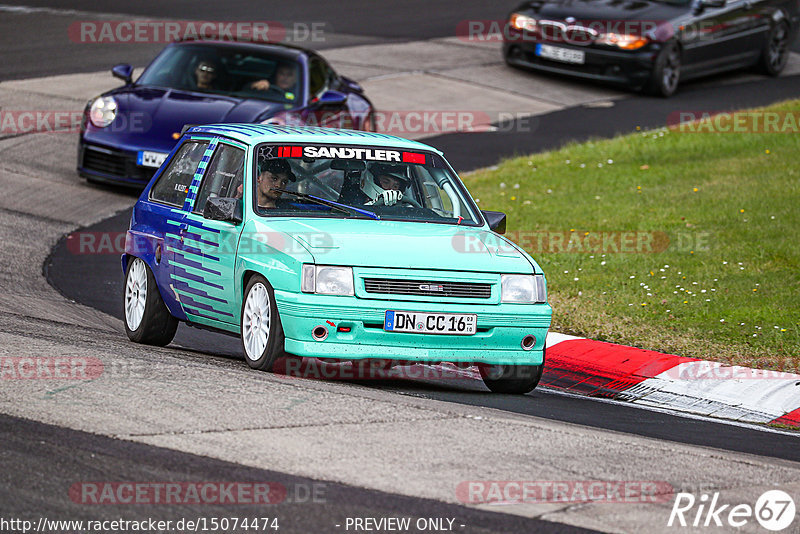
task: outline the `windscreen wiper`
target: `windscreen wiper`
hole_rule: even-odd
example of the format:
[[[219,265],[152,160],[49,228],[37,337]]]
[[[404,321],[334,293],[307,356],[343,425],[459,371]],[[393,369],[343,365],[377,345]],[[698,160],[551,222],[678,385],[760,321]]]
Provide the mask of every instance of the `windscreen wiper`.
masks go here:
[[[351,215],[355,214],[364,215],[376,220],[380,220],[380,217],[376,214],[370,211],[345,204],[325,199],[304,193],[300,193],[280,188],[272,188],[272,190],[291,195],[295,197],[311,201],[318,204],[330,207]]]

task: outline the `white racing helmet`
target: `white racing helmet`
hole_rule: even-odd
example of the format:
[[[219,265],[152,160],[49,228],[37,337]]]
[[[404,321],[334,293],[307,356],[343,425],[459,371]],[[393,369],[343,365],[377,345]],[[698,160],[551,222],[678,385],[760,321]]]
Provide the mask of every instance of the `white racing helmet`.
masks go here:
[[[380,178],[384,176],[388,176],[400,183],[400,191],[404,193],[409,184],[409,180],[407,176],[405,167],[397,165],[383,164],[374,164],[370,166],[369,171],[362,174],[361,183],[361,188],[364,194],[372,200],[383,194],[385,190],[380,184]]]

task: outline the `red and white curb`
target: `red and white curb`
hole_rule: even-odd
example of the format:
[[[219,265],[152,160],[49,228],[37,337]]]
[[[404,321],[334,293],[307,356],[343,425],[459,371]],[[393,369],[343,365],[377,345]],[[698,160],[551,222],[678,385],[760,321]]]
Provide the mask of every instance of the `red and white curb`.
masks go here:
[[[586,396],[607,398],[652,407],[749,423],[772,423],[800,427],[800,375],[796,374],[746,368],[662,353],[555,333],[549,333],[547,338],[546,365],[540,385]]]

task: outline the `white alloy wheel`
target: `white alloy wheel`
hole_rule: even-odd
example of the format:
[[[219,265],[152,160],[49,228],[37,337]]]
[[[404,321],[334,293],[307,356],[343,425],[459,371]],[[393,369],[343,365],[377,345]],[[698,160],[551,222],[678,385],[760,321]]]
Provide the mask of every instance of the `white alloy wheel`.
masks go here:
[[[269,340],[271,321],[271,306],[270,297],[266,287],[262,283],[258,282],[251,287],[246,299],[244,309],[242,321],[242,331],[245,353],[249,360],[256,361],[262,357]]]
[[[125,290],[125,317],[128,328],[132,331],[136,331],[140,326],[145,310],[147,295],[147,271],[144,262],[139,258],[135,258],[128,272]]]

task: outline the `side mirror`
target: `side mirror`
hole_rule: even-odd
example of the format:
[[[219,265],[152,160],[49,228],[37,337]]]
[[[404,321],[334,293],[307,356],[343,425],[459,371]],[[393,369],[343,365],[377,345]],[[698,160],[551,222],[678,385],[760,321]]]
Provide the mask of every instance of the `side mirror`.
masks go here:
[[[215,220],[229,222],[238,225],[243,221],[242,206],[242,199],[221,197],[210,197],[207,201],[203,211],[203,217],[210,220]]]
[[[506,214],[502,212],[488,211],[480,210],[489,225],[491,230],[499,234],[505,234],[506,230]]]
[[[347,95],[343,93],[338,91],[328,90],[321,95],[317,103],[318,105],[323,106],[336,105],[340,105],[345,103],[347,99]]]
[[[363,93],[363,87],[357,82],[345,76],[340,76],[340,80],[352,90],[357,91],[355,92]]]
[[[133,67],[128,64],[119,64],[114,66],[111,70],[113,76],[122,80],[129,86],[132,82]]]

